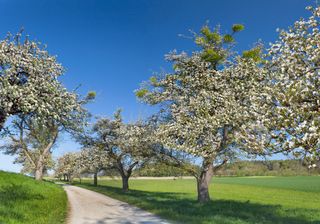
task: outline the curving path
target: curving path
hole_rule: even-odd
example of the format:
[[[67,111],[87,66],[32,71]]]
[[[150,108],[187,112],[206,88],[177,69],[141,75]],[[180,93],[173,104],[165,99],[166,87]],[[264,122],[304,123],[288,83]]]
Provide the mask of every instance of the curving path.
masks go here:
[[[68,224],[111,224],[115,223],[120,224],[168,224],[168,222],[163,220],[156,216],[150,213],[128,204],[114,199],[99,193],[94,192],[89,190],[74,186],[64,185],[64,188],[68,196],[71,211],[70,212],[68,220]]]

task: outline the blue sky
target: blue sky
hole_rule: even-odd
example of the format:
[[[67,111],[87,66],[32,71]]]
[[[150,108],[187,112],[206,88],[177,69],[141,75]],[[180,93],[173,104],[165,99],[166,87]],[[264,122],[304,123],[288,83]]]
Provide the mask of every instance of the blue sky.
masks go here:
[[[143,80],[147,80],[153,73],[163,69],[169,70],[171,65],[164,61],[164,55],[173,49],[191,51],[195,47],[189,39],[179,37],[179,34],[189,35],[188,30],[198,31],[205,22],[209,21],[212,26],[220,23],[222,31],[228,31],[233,23],[242,23],[247,28],[236,37],[238,44],[236,49],[240,51],[251,47],[260,39],[267,44],[277,38],[276,28],[286,28],[299,18],[309,16],[305,8],[314,1],[294,0],[226,0],[222,1],[206,0],[110,0],[106,1],[102,0],[53,0],[49,1],[37,0],[0,0],[0,38],[4,38],[7,32],[16,33],[22,26],[30,37],[48,45],[48,51],[52,54],[58,56],[58,61],[62,63],[67,70],[65,75],[62,79],[63,83],[71,90],[81,84],[80,92],[84,94],[91,89],[97,92],[97,100],[88,107],[93,114],[103,116],[110,116],[118,108],[122,108],[125,120],[129,121],[146,116],[152,112],[149,106],[143,105],[136,100],[133,92]],[[79,146],[72,141],[69,136],[64,135],[54,155],[59,155],[67,151],[77,150]],[[19,172],[19,166],[12,164],[12,157],[0,155],[0,169]]]

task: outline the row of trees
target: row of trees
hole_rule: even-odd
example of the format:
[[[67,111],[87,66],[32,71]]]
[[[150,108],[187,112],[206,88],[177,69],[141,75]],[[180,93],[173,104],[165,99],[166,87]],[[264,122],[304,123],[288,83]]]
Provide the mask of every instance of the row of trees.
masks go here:
[[[230,33],[222,34],[218,27],[211,29],[207,25],[202,28],[199,34],[193,32],[193,39],[199,48],[190,54],[173,52],[165,56],[167,60],[173,64],[172,72],[156,74],[143,84],[135,93],[142,102],[157,106],[160,111],[148,119],[134,123],[126,123],[122,120],[121,111],[117,111],[112,119],[104,118],[98,119],[91,128],[83,128],[89,115],[83,108],[84,104],[93,99],[95,94],[91,93],[83,99],[74,93],[67,92],[57,80],[64,70],[45,50],[39,48],[37,44],[28,40],[21,44],[19,34],[14,40],[8,39],[0,43],[0,107],[1,130],[7,117],[14,116],[11,126],[2,131],[11,139],[4,147],[7,153],[18,153],[18,159],[29,166],[34,172],[37,179],[41,179],[42,172],[50,166],[52,148],[60,131],[70,131],[83,146],[82,152],[68,154],[58,160],[57,173],[70,179],[82,172],[93,173],[97,184],[97,173],[104,169],[112,169],[118,171],[123,181],[123,190],[128,191],[128,180],[134,169],[153,161],[158,161],[184,170],[196,178],[199,202],[209,202],[209,186],[212,176],[222,167],[238,158],[264,156],[280,153],[304,158],[310,164],[319,159],[320,151],[319,143],[320,101],[319,87],[320,51],[320,7],[309,9],[312,14],[308,19],[301,19],[288,29],[279,32],[279,39],[267,49],[261,44],[239,54],[233,50],[235,45],[235,36],[245,28],[242,24],[236,24],[232,26]]]
[[[0,42],[0,133],[3,138],[1,148],[7,154],[17,155],[16,162],[23,164],[23,171],[34,175],[37,180],[41,180],[45,171],[53,166],[52,155],[52,151],[59,135],[62,131],[76,132],[81,131],[84,127],[87,119],[89,115],[83,106],[95,97],[95,92],[90,92],[87,97],[82,98],[74,92],[68,92],[59,81],[59,77],[64,73],[64,68],[57,62],[55,57],[50,55],[42,44],[37,42],[32,41],[27,37],[23,38],[21,32],[14,36],[9,34],[6,39]]]
[[[141,128],[144,137],[137,137],[137,133],[125,127],[138,127],[134,125],[123,124],[117,112],[113,121],[106,119],[98,120],[93,129],[94,138],[90,137],[82,142],[84,147],[91,146],[101,147],[118,170],[124,181],[124,190],[127,190],[127,180],[134,167],[152,157],[186,170],[197,179],[198,201],[203,202],[210,200],[208,187],[215,172],[237,158],[262,156],[266,157],[276,153],[282,153],[304,158],[310,165],[319,158],[319,147],[320,97],[319,90],[320,48],[320,8],[307,7],[312,14],[308,19],[301,19],[288,29],[280,31],[278,40],[266,49],[260,44],[240,54],[232,50],[235,44],[235,35],[245,28],[240,24],[233,25],[230,33],[222,34],[218,27],[212,30],[206,24],[199,34],[193,33],[193,39],[200,49],[189,54],[173,52],[165,56],[173,65],[173,72],[156,74],[142,84],[136,95],[142,101],[148,104],[157,106],[161,110]],[[197,163],[201,162],[200,166],[189,165],[192,161]],[[128,162],[125,170],[123,170],[124,162]]]
[[[303,19],[296,22],[287,30],[280,31],[278,40],[264,51],[263,46],[259,45],[239,55],[231,51],[234,43],[233,35],[244,29],[243,25],[233,25],[231,34],[222,35],[218,29],[210,30],[207,25],[202,29],[200,34],[195,34],[194,39],[200,50],[188,55],[184,53],[178,54],[174,52],[165,57],[173,63],[173,73],[155,75],[136,92],[137,96],[146,103],[160,106],[163,119],[156,132],[156,138],[167,148],[172,148],[202,159],[202,165],[200,171],[194,173],[198,183],[198,201],[204,202],[209,200],[208,186],[215,171],[228,162],[239,156],[270,155],[276,153],[292,154],[296,156],[302,156],[310,161],[319,160],[319,112],[320,100],[319,96],[320,38],[319,26],[320,8],[308,7],[312,14],[307,20]]]
[[[155,154],[150,139],[150,133],[152,132],[149,125],[141,122],[139,122],[132,124],[127,124],[123,122],[120,109],[114,115],[113,119],[102,118],[98,120],[92,128],[93,129],[78,134],[77,139],[83,146],[83,150],[77,153],[67,154],[61,157],[57,167],[57,176],[70,173],[69,164],[60,161],[64,161],[72,155],[77,161],[72,168],[72,172],[73,176],[82,173],[90,173],[94,175],[94,185],[97,185],[97,176],[100,171],[105,170],[116,170],[122,178],[123,186],[123,191],[128,191],[129,187],[128,181],[134,168],[143,166],[154,158]]]

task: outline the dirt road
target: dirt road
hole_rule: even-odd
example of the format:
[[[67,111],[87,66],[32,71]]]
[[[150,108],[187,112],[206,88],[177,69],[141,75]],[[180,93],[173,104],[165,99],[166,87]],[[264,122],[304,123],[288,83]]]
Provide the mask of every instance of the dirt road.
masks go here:
[[[120,224],[168,224],[168,222],[161,219],[159,217],[123,202],[119,201],[98,193],[75,186],[65,185],[64,188],[67,193],[70,206],[70,211],[69,215],[68,224],[111,224],[115,223]]]

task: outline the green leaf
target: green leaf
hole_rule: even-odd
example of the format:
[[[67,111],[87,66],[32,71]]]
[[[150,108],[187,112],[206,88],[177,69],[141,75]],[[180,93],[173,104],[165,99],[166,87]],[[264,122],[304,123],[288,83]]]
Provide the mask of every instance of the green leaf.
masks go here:
[[[202,37],[196,37],[195,42],[197,45],[203,45],[205,43],[205,39]]]
[[[218,33],[214,32],[212,33],[207,37],[209,41],[216,43],[220,43],[221,41],[221,37]]]
[[[212,49],[208,49],[204,51],[202,55],[202,58],[207,61],[213,63],[217,63],[223,59],[225,57],[214,50]]]
[[[210,34],[211,32],[208,26],[204,26],[203,28],[202,26],[201,33],[205,36],[211,35]]]
[[[148,92],[148,90],[146,89],[141,89],[137,91],[136,90],[135,95],[139,98],[143,98]]]
[[[230,43],[234,42],[234,38],[229,34],[225,34],[227,35],[224,35],[223,40],[225,43]]]
[[[244,51],[243,52],[243,58],[253,59],[254,61],[258,62],[262,60],[261,57],[261,49],[260,47],[256,47],[250,50]]]
[[[157,78],[154,76],[153,76],[149,78],[149,81],[152,83],[150,84],[154,84],[153,85],[157,83]]]
[[[95,91],[91,91],[87,93],[86,99],[88,100],[92,100],[96,98],[96,92]]]
[[[202,37],[196,38],[196,43],[200,45],[204,44],[205,42],[209,42],[220,43],[222,39],[220,34],[216,32],[211,32],[210,28],[208,26],[204,26],[201,30],[201,34],[205,37],[204,38]]]
[[[234,24],[232,27],[233,32],[238,32],[244,30],[244,25],[240,24]]]

